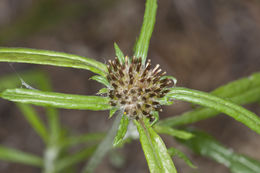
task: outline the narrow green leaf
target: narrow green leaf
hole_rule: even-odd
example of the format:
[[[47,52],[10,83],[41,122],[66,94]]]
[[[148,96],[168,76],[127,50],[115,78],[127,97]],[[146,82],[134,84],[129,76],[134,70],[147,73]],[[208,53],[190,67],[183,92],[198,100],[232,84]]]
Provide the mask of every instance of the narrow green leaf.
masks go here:
[[[218,88],[211,92],[213,94],[220,97],[232,97],[236,96],[241,93],[245,92],[253,88],[259,88],[260,86],[260,73],[255,73],[247,77],[237,80],[231,82]]]
[[[123,52],[120,50],[119,46],[115,43],[114,42],[115,53],[118,59],[121,64],[125,64],[124,63],[125,60]]]
[[[179,150],[175,148],[172,147],[168,149],[169,154],[173,157],[174,156],[176,155],[180,158],[185,161],[186,164],[192,168],[197,168],[190,160],[184,153]]]
[[[159,115],[158,111],[152,111],[151,114],[154,118],[153,122],[151,123],[151,127],[152,126],[158,122],[159,120]]]
[[[17,104],[17,105],[22,112],[26,119],[31,125],[35,131],[46,143],[48,140],[48,133],[46,129],[44,124],[43,124],[42,120],[40,120],[37,114],[33,108],[28,105],[24,104]]]
[[[159,173],[157,172],[164,173],[175,173],[177,172],[170,156],[165,145],[160,137],[153,129],[149,124],[149,120],[145,119],[144,120],[144,121],[140,120],[140,122],[136,121],[137,120],[134,121],[137,127],[140,136],[140,140],[146,159],[151,173]]]
[[[42,167],[43,163],[42,159],[40,157],[30,154],[14,149],[9,148],[1,146],[0,147],[0,160],[4,160],[6,161],[19,163],[24,164],[40,167]]]
[[[173,128],[166,126],[162,126],[156,125],[153,127],[156,132],[159,133],[171,135],[171,136],[176,137],[182,139],[189,139],[194,136],[193,135],[192,133],[181,130],[173,129]]]
[[[185,125],[200,121],[201,120],[206,119],[210,117],[212,117],[220,113],[220,112],[214,109],[206,108],[199,108],[192,111],[188,111],[180,115],[164,119],[158,122],[158,125],[166,126],[170,126],[173,127]]]
[[[27,63],[45,65],[49,65],[65,67],[69,67],[82,69],[89,70],[100,75],[105,76],[106,74],[107,69],[106,65],[100,62],[87,58],[75,55],[58,52],[42,50],[31,49],[25,48],[0,48],[0,62],[8,62]]]
[[[180,115],[165,119],[159,122],[160,125],[174,126],[178,126],[192,123],[209,118],[213,117],[220,113],[220,112],[214,109],[206,108],[198,108],[194,110],[186,112]],[[240,95],[230,98],[229,100],[237,104],[248,104],[253,103],[259,100],[260,98],[260,87],[258,88],[249,90],[248,92],[241,93]]]
[[[110,84],[105,77],[97,75],[95,75],[91,77],[91,79],[96,81],[104,85],[109,88],[112,86]]]
[[[120,124],[118,128],[117,133],[114,140],[113,145],[115,147],[119,146],[122,142],[125,135],[127,131],[129,122],[129,118],[125,115],[123,115],[120,121]]]
[[[244,124],[256,132],[260,134],[260,119],[258,116],[242,107],[231,102],[227,100],[222,99],[213,95],[203,92],[184,88],[180,88],[176,87],[177,88],[172,88],[170,92],[166,96],[169,97],[173,99],[186,101],[197,104],[207,107],[211,108],[224,113],[230,116],[236,120]]]
[[[49,132],[49,145],[55,145],[60,142],[59,141],[61,136],[61,130],[59,118],[58,112],[57,110],[53,108],[47,107],[46,109],[46,113],[48,118]]]
[[[113,108],[110,109],[109,114],[109,119],[113,117],[113,116],[116,112],[118,109],[113,107]]]
[[[96,148],[96,146],[93,146],[88,148],[81,150],[83,151],[80,151],[75,154],[70,155],[69,157],[64,157],[66,158],[61,159],[57,162],[56,169],[57,172],[63,172],[64,170],[65,169],[81,162],[84,161],[90,157],[94,152]]]
[[[190,139],[191,140],[179,140],[193,150],[196,153],[201,155],[212,159],[219,163],[223,164],[224,165],[230,169],[232,173],[256,173],[260,172],[260,162],[256,160],[240,154],[237,154],[231,150],[226,148],[218,142],[211,136],[203,132],[202,132],[195,130],[191,130],[195,137]]]
[[[145,11],[144,15],[143,22],[140,34],[135,46],[134,55],[135,57],[142,58],[142,63],[144,64],[146,60],[150,41],[154,27],[155,22],[156,18],[157,2],[157,0],[146,0],[146,4]]]
[[[260,161],[258,160],[253,159],[244,155],[240,155],[238,154],[234,156],[233,159],[232,166],[231,164],[230,169],[231,173],[255,173],[260,171]]]
[[[109,100],[107,97],[91,96],[86,96],[67,94],[58,93],[50,92],[45,92],[36,90],[22,89],[8,89],[3,92],[2,92],[0,96],[4,99],[16,102],[32,104],[40,106],[48,106],[60,108],[70,109],[91,110],[105,110],[110,109]]]
[[[256,102],[260,100],[260,73],[255,73],[249,77],[240,79],[229,83],[216,89],[211,93],[217,96],[227,98],[234,103],[239,104],[248,104]],[[207,108],[198,108],[192,111],[186,112],[178,116],[171,117],[160,121],[159,124],[163,125],[172,126],[178,126],[192,123],[197,122],[201,120],[213,117],[220,113],[219,111],[213,109]],[[166,99],[168,98],[163,98]]]
[[[79,136],[74,136],[66,138],[66,140],[65,140],[60,144],[63,148],[70,147],[80,144],[90,142],[98,142],[104,138],[105,136],[105,134],[103,133],[86,133],[88,134],[84,134]]]
[[[150,138],[151,138],[149,133],[146,128],[142,126],[139,122],[135,121],[136,127],[137,125],[138,133],[139,131],[140,140],[143,150],[145,156],[149,167],[150,172],[152,173],[161,172],[161,166],[159,161],[157,157],[158,157],[156,152],[154,148]]]
[[[105,94],[109,92],[109,89],[107,88],[103,88],[101,89],[96,93],[100,95]]]
[[[152,128],[148,128],[149,132],[151,135],[152,142],[155,148],[156,152],[157,152],[160,159],[160,161],[162,165],[162,172],[176,173],[177,172],[172,160],[170,156],[164,143],[160,137]]]

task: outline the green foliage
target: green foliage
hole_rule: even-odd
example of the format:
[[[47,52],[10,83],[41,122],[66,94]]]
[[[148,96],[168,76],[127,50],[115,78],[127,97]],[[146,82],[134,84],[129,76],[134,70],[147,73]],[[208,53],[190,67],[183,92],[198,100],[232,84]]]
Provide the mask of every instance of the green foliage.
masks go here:
[[[192,168],[197,168],[190,160],[184,153],[177,149],[172,147],[173,148],[170,148],[168,149],[168,153],[173,157],[176,155],[177,156],[183,160],[184,160],[186,164]]]
[[[61,140],[61,133],[59,121],[58,114],[56,110],[52,108],[46,108],[46,115],[47,113],[49,127],[47,129],[44,122],[40,119],[37,113],[31,106],[19,103],[18,106],[28,122],[33,128],[39,136],[41,136],[44,141],[46,145],[46,151],[45,149],[44,159],[42,159],[38,156],[37,156],[14,149],[10,149],[6,147],[2,147],[1,150],[2,155],[0,157],[1,160],[20,163],[25,164],[29,164],[33,166],[43,167],[44,172],[49,173],[56,171],[56,163],[59,159],[60,151],[68,149],[72,147],[81,143],[91,142],[95,141],[97,142],[103,138],[103,134],[85,134],[77,137],[73,137],[67,136]],[[44,74],[38,71],[30,71],[21,74],[24,80],[30,80],[30,82],[34,83],[42,89],[49,90],[51,89],[49,81]],[[19,79],[17,75],[10,75],[0,79],[0,86],[4,89],[8,87],[12,88],[20,85],[21,81]],[[82,155],[80,152],[71,158],[71,161],[75,160],[80,161],[76,159],[85,156],[84,158],[88,158],[84,151]],[[70,155],[68,155],[68,158],[63,154],[61,165],[67,160],[70,160]],[[93,151],[89,151],[89,155],[94,152],[94,147],[90,148]],[[61,164],[57,164],[58,167]],[[71,163],[70,166],[74,166]]]
[[[8,89],[3,92],[2,92],[0,96],[4,99],[16,102],[31,104],[37,105],[40,106],[50,106],[58,108],[72,109],[91,110],[106,110],[110,108],[109,102],[108,104],[109,99],[105,97],[95,96],[86,96],[67,94],[58,93],[50,92],[45,92],[37,90],[25,89]]]
[[[59,66],[64,67],[69,67],[82,69],[89,70],[100,75],[105,76],[106,68],[106,66],[102,63],[89,58],[87,58],[75,55],[58,52],[42,50],[31,49],[25,48],[0,48],[0,62],[8,62],[27,63],[45,65]]]
[[[106,86],[107,87],[111,87],[109,83],[105,77],[97,75],[95,75],[90,78],[90,79],[94,80]]]
[[[2,146],[0,146],[0,159],[3,160],[13,162],[25,164],[34,166],[41,167],[43,165],[43,161],[40,157],[30,154],[25,153],[18,150],[9,148]]]
[[[166,172],[173,173],[177,172],[170,156],[167,150],[165,145],[160,137],[153,129],[150,125],[148,120],[144,119],[143,121],[137,122],[139,121],[134,121],[137,127],[140,136],[140,140],[149,168],[151,173]]]
[[[203,132],[198,131],[194,130],[191,130],[195,137],[190,139],[191,140],[181,140],[182,143],[186,145],[190,148],[196,153],[201,155],[212,159],[224,165],[229,168],[232,173],[255,173],[260,171],[260,162],[258,161],[243,155],[239,154],[237,154],[231,150],[226,148],[214,139],[214,138]]]
[[[203,92],[189,89],[176,87],[172,89],[166,97],[172,98],[173,99],[187,101],[193,103],[198,104],[202,106],[208,107],[224,113],[230,116],[236,120],[244,124],[256,132],[260,134],[260,119],[258,116],[244,108],[229,101],[215,96],[214,95]]]
[[[65,148],[73,146],[84,143],[91,142],[98,142],[103,139],[105,135],[103,134],[105,133],[86,133],[88,134],[84,134],[79,136],[75,136],[69,137],[65,140],[64,139],[60,145],[64,148]]]
[[[143,22],[140,34],[136,43],[134,50],[134,56],[142,58],[142,63],[144,64],[146,60],[149,46],[150,41],[154,27],[155,22],[156,18],[157,2],[157,0],[147,0],[146,3],[145,13],[144,15]]]
[[[135,129],[127,130],[131,127],[132,120],[122,113],[122,109],[117,107],[111,107],[109,103],[110,99],[106,95],[111,87],[106,77],[107,73],[107,68],[105,64],[92,59],[70,54],[43,50],[39,50],[24,48],[0,48],[0,62],[31,63],[29,64],[49,65],[61,67],[68,67],[87,70],[97,74],[90,78],[102,84],[107,88],[103,88],[97,93],[102,96],[88,96],[58,93],[51,91],[50,82],[46,75],[38,71],[32,71],[21,74],[21,81],[17,75],[7,76],[0,79],[0,97],[10,101],[17,102],[18,107],[34,130],[42,139],[46,147],[42,158],[37,156],[14,149],[0,146],[0,159],[7,161],[31,165],[41,167],[45,173],[72,172],[76,164],[90,158],[83,168],[82,173],[88,173],[93,172],[103,159],[106,154],[119,146],[123,146],[125,135],[129,141],[136,138],[136,133],[138,132],[142,148],[151,173],[177,173],[176,169],[170,156],[177,156],[184,160],[190,167],[195,168],[195,167],[185,154],[173,147],[167,149],[162,139],[157,133],[164,134],[174,137],[179,141],[191,148],[194,152],[206,157],[211,158],[216,161],[227,166],[234,173],[251,173],[260,172],[260,162],[227,149],[210,136],[202,132],[182,130],[173,127],[190,124],[204,119],[213,117],[220,113],[225,113],[260,134],[260,117],[238,105],[248,104],[260,101],[260,73],[256,73],[249,77],[232,82],[217,89],[210,93],[203,92],[185,88],[176,87],[177,79],[171,76],[164,77],[172,80],[174,84],[169,93],[159,101],[161,105],[172,105],[174,100],[182,100],[202,106],[179,116],[172,117],[159,121],[159,112],[152,112],[155,119],[152,123],[147,119],[133,120]],[[58,111],[54,108],[76,109],[89,110],[109,110],[109,118],[111,119],[115,115],[114,123],[107,133],[94,133],[82,134],[77,136],[71,135],[65,130],[60,123]],[[142,63],[145,64],[147,56],[149,45],[155,22],[156,16],[157,4],[157,0],[146,0],[146,6],[141,31],[136,43],[135,48],[134,56],[142,58]],[[45,107],[47,120],[47,124],[42,121],[33,107],[27,104],[37,105]],[[114,43],[115,53],[118,58],[120,63],[124,63],[124,54],[116,43]],[[31,85],[39,89],[20,89],[22,79],[29,81]],[[70,149],[76,146],[83,146],[79,151],[71,152]]]
[[[124,138],[127,131],[128,126],[129,122],[129,118],[125,115],[123,115],[120,121],[120,125],[119,125],[117,133],[114,139],[113,147],[114,145],[114,147],[118,146],[122,143],[123,139]]]
[[[155,131],[162,134],[168,134],[168,135],[182,139],[189,139],[194,136],[193,135],[193,134],[190,133],[185,131],[174,129],[170,127],[166,126],[163,126],[155,125],[154,128]]]
[[[109,118],[113,118],[112,117],[116,112],[118,109],[116,108],[111,108],[109,112]]]
[[[116,56],[121,64],[123,64],[125,60],[124,54],[123,53],[120,49],[118,45],[115,43],[114,44],[115,52]]]
[[[58,161],[57,164],[56,168],[56,172],[62,172],[67,168],[72,166],[73,165],[77,164],[81,162],[83,162],[93,154],[96,148],[96,146],[94,146],[86,148],[81,151],[77,152],[79,153],[74,154],[69,157],[67,157]]]
[[[99,95],[106,94],[110,91],[109,90],[108,88],[104,88],[100,89],[97,93]]]
[[[159,120],[159,115],[158,111],[152,111],[151,113],[154,118],[153,122],[151,123],[151,127],[152,126],[158,122]]]
[[[42,121],[43,120],[40,120],[37,114],[33,108],[28,105],[24,104],[17,104],[17,105],[20,109],[23,114],[27,120],[32,126],[35,131],[36,132],[37,132],[40,137],[41,135],[41,137],[46,143],[48,140],[48,133],[46,128]]]
[[[257,102],[260,100],[260,73],[254,73],[254,74],[248,77],[237,80],[229,83],[218,88],[211,93],[213,94],[220,97],[225,98],[237,104],[248,104],[252,103]],[[160,122],[161,125],[172,126],[177,126],[189,124],[202,120],[213,117],[220,113],[220,112],[214,109],[206,108],[196,108],[195,110],[183,113],[183,114],[165,119],[161,121]]]

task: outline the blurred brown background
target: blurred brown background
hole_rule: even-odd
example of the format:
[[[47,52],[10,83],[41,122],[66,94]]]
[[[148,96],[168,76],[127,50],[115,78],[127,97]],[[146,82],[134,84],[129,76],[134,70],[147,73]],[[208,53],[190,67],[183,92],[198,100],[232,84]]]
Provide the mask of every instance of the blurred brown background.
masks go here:
[[[232,80],[249,75],[254,72],[259,71],[260,65],[260,0],[159,0],[157,20],[148,55],[154,64],[158,63],[171,75],[175,76],[178,80],[178,85],[205,91],[209,91]],[[115,56],[112,43],[116,42],[126,55],[132,56],[132,48],[140,30],[144,8],[145,0],[11,0],[0,0],[0,46],[24,47],[59,51],[81,55],[105,62]],[[222,115],[215,118],[203,121],[194,125],[207,131],[228,147],[232,147],[236,151],[260,160],[260,137],[241,124],[226,116]],[[43,145],[40,139],[30,127],[21,114],[12,103],[0,99],[0,144],[42,155]],[[13,64],[18,72],[26,69],[37,68],[41,69],[49,74],[56,92],[80,94],[93,94],[102,86],[88,79],[93,73],[81,70],[23,64]],[[78,134],[90,132],[104,131],[110,127],[112,121],[108,121],[108,112],[101,112],[66,110],[60,110],[60,117],[63,125],[73,133]],[[139,142],[135,142],[126,145],[119,153],[125,158],[124,164],[120,167],[113,165],[107,156],[96,172],[115,173],[149,172]],[[187,167],[182,160],[174,159],[177,169],[182,173],[229,173],[228,169],[210,160],[195,155],[169,138],[163,136],[168,146],[174,146],[184,151],[199,168],[195,170]],[[40,170],[19,164],[8,163],[0,161],[0,172],[7,173],[25,172],[29,173],[40,172]],[[191,108],[188,103],[177,102],[173,106],[165,107],[160,119],[176,115]],[[0,77],[13,72],[7,63],[0,63]],[[260,116],[259,104],[247,106]]]

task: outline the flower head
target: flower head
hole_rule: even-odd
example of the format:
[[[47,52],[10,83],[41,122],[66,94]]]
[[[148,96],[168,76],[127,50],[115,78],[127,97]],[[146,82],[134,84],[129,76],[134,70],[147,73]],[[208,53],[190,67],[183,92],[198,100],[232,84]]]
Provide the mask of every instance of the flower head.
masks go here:
[[[125,115],[127,115],[132,118],[137,119],[144,117],[153,118],[152,113],[154,111],[162,111],[160,104],[158,100],[163,97],[170,91],[166,88],[173,82],[167,78],[162,78],[166,73],[161,70],[158,63],[152,70],[150,60],[143,66],[141,62],[141,58],[132,57],[134,58],[131,60],[126,56],[122,65],[116,57],[113,61],[109,60],[108,68],[109,74],[108,72],[107,78],[111,86],[109,92],[110,102],[111,106],[117,107],[123,110]]]

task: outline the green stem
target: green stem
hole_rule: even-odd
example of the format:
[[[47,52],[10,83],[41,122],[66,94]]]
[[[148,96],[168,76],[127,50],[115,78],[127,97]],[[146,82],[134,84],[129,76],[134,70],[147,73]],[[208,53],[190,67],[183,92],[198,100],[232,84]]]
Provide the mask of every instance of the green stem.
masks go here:
[[[117,132],[117,130],[119,127],[120,122],[122,115],[121,117],[122,113],[121,110],[116,117],[116,118],[112,126],[104,139],[99,145],[97,149],[87,164],[83,169],[82,173],[90,173],[94,172],[95,169],[102,160],[106,154],[113,146],[112,144]]]
[[[52,108],[46,108],[47,113],[48,117],[49,125],[50,126],[49,129],[50,133],[49,138],[49,142],[46,148],[44,155],[44,173],[55,173],[57,172],[57,168],[56,164],[58,160],[59,155],[61,148],[61,143],[59,142],[60,136],[60,127],[58,114],[56,109]]]
[[[44,168],[43,173],[56,173],[55,163],[57,158],[59,154],[59,147],[58,147],[54,145],[49,145],[46,149],[44,155]]]

